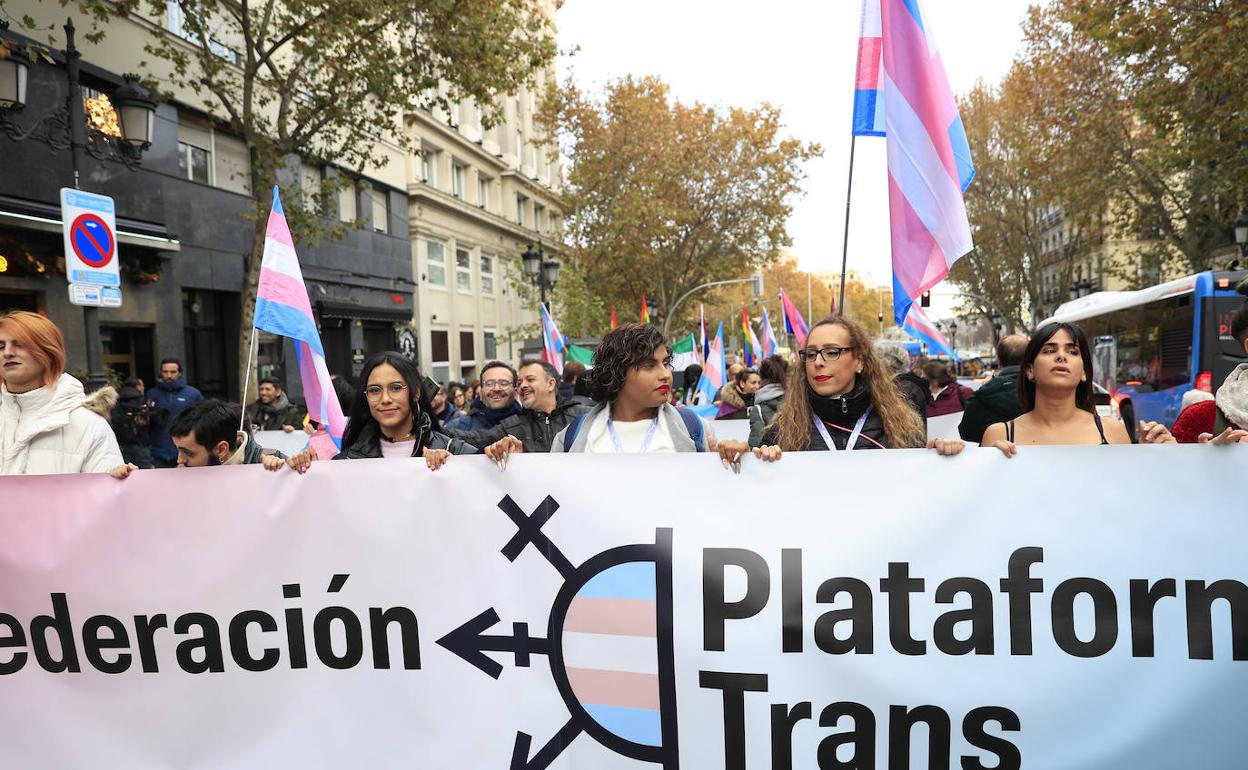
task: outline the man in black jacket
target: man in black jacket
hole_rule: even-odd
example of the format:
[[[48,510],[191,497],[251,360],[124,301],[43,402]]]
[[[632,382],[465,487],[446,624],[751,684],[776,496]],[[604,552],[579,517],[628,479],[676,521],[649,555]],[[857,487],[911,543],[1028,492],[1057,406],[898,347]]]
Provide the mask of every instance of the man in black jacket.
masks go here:
[[[550,453],[553,440],[573,419],[589,411],[587,406],[558,398],[558,371],[546,361],[531,359],[522,362],[518,372],[518,395],[522,410],[520,414],[505,418],[495,427],[484,431],[466,432],[458,431],[455,435],[477,446],[485,447],[504,439],[521,442],[524,452]]]
[[[976,391],[968,398],[958,432],[964,441],[980,443],[988,426],[1016,418],[1024,412],[1018,400],[1017,385],[1020,369],[1029,340],[1026,336],[1017,334],[1004,336],[997,345],[997,355],[1000,368],[995,376]]]

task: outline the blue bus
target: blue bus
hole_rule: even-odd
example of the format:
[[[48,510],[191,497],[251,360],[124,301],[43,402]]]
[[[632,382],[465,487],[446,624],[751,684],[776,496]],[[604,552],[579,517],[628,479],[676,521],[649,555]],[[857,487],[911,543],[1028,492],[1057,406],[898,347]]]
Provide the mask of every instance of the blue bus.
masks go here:
[[[1114,407],[1134,440],[1137,421],[1146,420],[1172,426],[1179,413],[1183,395],[1192,388],[1214,393],[1235,366],[1248,361],[1244,348],[1230,336],[1231,317],[1244,305],[1247,298],[1236,290],[1248,277],[1248,270],[1207,271],[1140,290],[1099,292],[1063,304],[1045,323],[1056,321],[1076,323],[1083,329],[1093,347],[1095,380],[1111,394]]]

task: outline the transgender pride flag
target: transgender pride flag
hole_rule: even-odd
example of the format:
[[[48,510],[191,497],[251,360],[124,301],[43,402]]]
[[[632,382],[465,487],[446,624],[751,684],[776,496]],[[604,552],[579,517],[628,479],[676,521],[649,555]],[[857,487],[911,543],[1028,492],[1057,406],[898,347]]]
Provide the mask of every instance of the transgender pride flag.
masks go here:
[[[726,373],[726,360],[723,336],[723,322],[721,321],[711,345],[709,354],[706,359],[702,375],[696,388],[705,396],[703,404],[712,404],[720,388],[724,385]]]
[[[552,365],[561,375],[563,372],[563,352],[567,346],[565,339],[558,330],[545,305],[541,305],[541,316],[543,340],[543,359]]]
[[[291,236],[281,203],[278,188],[275,184],[271,213],[268,221],[254,316],[254,328],[295,339],[298,363],[308,414],[322,426],[340,450],[346,422],[327,368],[324,351],[316,325]]]
[[[903,330],[919,341],[926,344],[931,352],[942,352],[954,360],[958,359],[956,352],[945,337],[928,318],[918,305],[911,308],[902,326]]]
[[[770,323],[766,308],[762,308],[762,326],[761,355],[764,359],[777,353],[778,344]]]
[[[897,323],[903,323],[914,299],[945,278],[954,262],[974,247],[962,195],[975,175],[965,131],[934,40],[920,10],[920,0],[864,0],[853,127],[855,135],[882,135],[886,136],[894,290],[894,312]]]

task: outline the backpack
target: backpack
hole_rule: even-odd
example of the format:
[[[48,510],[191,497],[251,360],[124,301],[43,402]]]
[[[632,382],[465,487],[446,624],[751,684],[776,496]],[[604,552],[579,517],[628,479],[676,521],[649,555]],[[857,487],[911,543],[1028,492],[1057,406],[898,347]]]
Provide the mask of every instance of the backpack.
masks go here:
[[[704,452],[704,425],[702,421],[695,413],[682,407],[675,407],[681,417],[685,427],[698,452]],[[586,414],[582,413],[569,423],[564,433],[563,448],[565,453],[570,452]]]

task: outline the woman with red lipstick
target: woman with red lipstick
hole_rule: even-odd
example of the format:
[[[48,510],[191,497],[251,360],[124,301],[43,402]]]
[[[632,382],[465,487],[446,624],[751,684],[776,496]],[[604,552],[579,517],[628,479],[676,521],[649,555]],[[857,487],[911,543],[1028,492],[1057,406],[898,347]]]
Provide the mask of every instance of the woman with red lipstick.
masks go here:
[[[783,452],[930,447],[942,455],[957,455],[965,445],[955,440],[926,441],[925,425],[876,355],[864,331],[851,320],[830,316],[812,327],[803,347],[798,351],[801,364],[790,369],[786,398],[753,454],[766,461],[778,460]],[[751,449],[743,442],[723,441],[718,445],[722,460],[733,466]]]
[[[555,437],[551,451],[615,454],[638,453],[703,452],[710,450],[710,434],[701,418],[687,410],[669,404],[672,388],[671,353],[661,332],[654,325],[624,324],[605,335],[594,355],[594,367],[590,375],[591,396],[600,403],[594,409],[574,421]]]
[[[1016,453],[1018,445],[1129,444],[1131,440],[1124,426],[1117,420],[1103,420],[1096,412],[1093,396],[1093,361],[1086,337],[1079,327],[1066,323],[1050,323],[1039,329],[1032,337],[1026,350],[1018,385],[1019,400],[1025,412],[1013,421],[990,425],[983,435],[982,446],[999,448],[1008,458]],[[1140,426],[1140,443],[1175,443],[1175,439],[1163,425],[1143,421]]]

